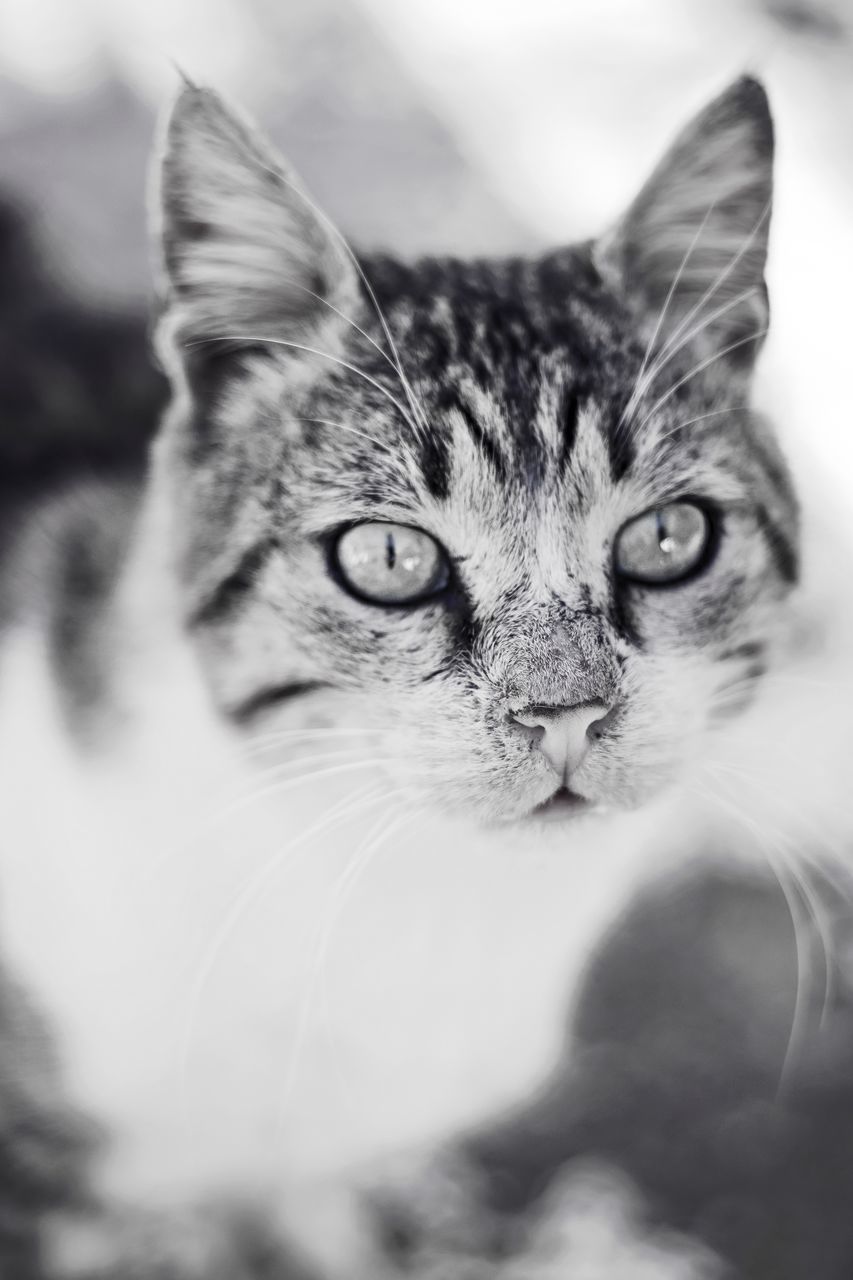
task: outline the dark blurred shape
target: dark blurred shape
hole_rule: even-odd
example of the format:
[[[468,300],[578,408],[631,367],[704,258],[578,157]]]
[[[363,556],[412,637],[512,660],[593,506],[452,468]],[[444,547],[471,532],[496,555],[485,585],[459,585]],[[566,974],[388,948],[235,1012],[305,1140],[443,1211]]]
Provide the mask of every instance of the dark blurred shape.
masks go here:
[[[813,36],[830,42],[841,41],[848,35],[850,16],[839,4],[828,0],[762,0],[762,6],[771,18],[794,33]]]
[[[628,1173],[645,1196],[651,1225],[675,1228],[708,1244],[744,1280],[850,1280],[853,1271],[853,995],[850,973],[830,959],[828,972],[819,969],[797,1017],[802,1018],[786,1071],[798,980],[795,941],[786,899],[774,882],[713,872],[647,893],[632,906],[599,949],[577,1010],[570,1051],[538,1098],[491,1130],[481,1132],[467,1148],[485,1175],[490,1203],[499,1223],[496,1248],[516,1217],[534,1205],[558,1172],[575,1160],[602,1159]],[[819,886],[821,909],[831,919],[834,949],[849,962],[853,893],[824,883]]]
[[[37,237],[39,251],[48,255],[53,274],[81,296],[104,301],[104,305],[143,305],[150,293],[151,255],[146,224],[145,192],[154,125],[154,114],[128,87],[112,77],[87,92],[51,101],[8,81],[0,82],[0,104],[3,126],[0,136],[0,170],[5,198],[26,210],[28,224]]]
[[[164,382],[150,357],[146,319],[139,311],[109,310],[80,300],[55,281],[39,260],[23,214],[8,203],[0,204],[0,536],[24,505],[43,492],[75,477],[129,476],[140,472],[165,394]]]
[[[0,1275],[6,1280],[43,1280],[41,1230],[45,1217],[58,1211],[77,1212],[85,1207],[88,1193],[86,1179],[89,1161],[96,1147],[95,1130],[72,1111],[63,1095],[51,1040],[46,1029],[16,985],[0,971]]]

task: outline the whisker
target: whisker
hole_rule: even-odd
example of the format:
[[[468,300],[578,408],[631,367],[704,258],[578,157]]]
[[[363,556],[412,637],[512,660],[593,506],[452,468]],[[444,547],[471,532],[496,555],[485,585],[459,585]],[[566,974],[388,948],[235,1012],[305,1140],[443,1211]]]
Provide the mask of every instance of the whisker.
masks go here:
[[[289,421],[321,424],[366,440],[374,447],[402,462],[410,475],[414,475],[418,481],[422,478],[409,451],[396,448],[390,444],[356,428],[351,427],[338,421],[317,417],[294,417]]]
[[[787,1086],[792,1072],[800,1056],[807,1031],[807,1021],[811,983],[809,951],[803,937],[801,908],[803,904],[781,873],[767,845],[767,833],[738,806],[729,802],[717,792],[705,791],[704,797],[725,810],[738,823],[751,831],[764,855],[784,897],[793,928],[797,960],[797,971],[794,1004],[790,1029],[781,1067],[778,1089],[780,1095]]]
[[[830,689],[837,691],[839,683],[835,680],[825,680],[820,678],[801,675],[796,673],[780,672],[769,672],[765,678],[765,683],[769,685],[773,683],[798,685],[811,688]]]
[[[692,342],[707,329],[718,319],[739,305],[757,292],[757,286],[752,286],[724,304],[703,318],[700,323],[686,333],[674,346],[670,345],[660,356],[650,373],[644,391],[652,385],[659,374],[674,357],[686,346]]]
[[[340,422],[319,417],[295,417],[288,420],[295,422],[322,424],[362,439],[368,442],[374,447],[391,454],[397,454],[397,450],[385,441],[380,440],[366,432],[357,429]]]
[[[834,931],[830,915],[820,892],[804,875],[808,866],[819,875],[825,884],[829,885],[843,902],[850,904],[853,883],[846,879],[842,882],[829,866],[834,854],[834,845],[812,820],[802,814],[801,809],[787,796],[770,787],[770,779],[756,770],[737,770],[720,762],[713,767],[717,773],[723,772],[736,776],[742,775],[750,777],[761,789],[766,796],[772,796],[775,807],[781,806],[793,815],[798,825],[809,831],[813,840],[826,851],[828,857],[820,860],[810,856],[807,849],[801,846],[794,851],[790,838],[785,841],[791,855],[791,871],[808,906],[820,936],[826,969],[826,978],[820,1024],[822,1028],[834,997],[836,971],[833,962],[834,949],[833,945]],[[797,867],[802,867],[802,877],[797,872]]]
[[[326,779],[364,768],[373,768],[394,763],[385,757],[373,757],[368,759],[359,758],[307,773],[300,772],[294,777],[285,777],[282,781],[281,774],[288,766],[288,762],[283,762],[267,771],[263,771],[266,777],[277,779],[267,785],[243,795],[214,813],[208,825],[217,825],[271,795],[285,795],[295,787],[305,786],[319,780]],[[299,765],[298,761],[292,765]]]
[[[398,376],[401,376],[401,368],[382,346],[354,320],[321,295],[291,278],[282,277],[281,282],[303,293],[319,302],[350,326],[374,348],[384,361],[385,360]]]
[[[292,759],[281,760],[271,765],[253,770],[253,782],[262,783],[281,776],[290,770],[299,769],[303,770],[309,766],[334,762],[335,769],[345,763],[373,765],[385,762],[384,758],[372,757],[365,759],[355,747],[342,747],[311,756],[299,756]],[[306,781],[327,775],[327,771],[323,769],[313,774],[300,774],[300,779]],[[230,806],[216,812],[222,817],[230,816]],[[238,797],[236,803],[241,806],[243,797]]]
[[[706,303],[726,280],[748,250],[770,214],[773,199],[769,199],[764,206],[756,222],[730,261],[720,274],[714,279],[693,307],[688,311],[670,337],[661,352],[661,356],[666,355],[669,345],[679,338],[684,328],[688,326]]]
[[[683,257],[667,293],[652,334],[647,345],[640,368],[631,393],[616,428],[618,433],[625,422],[634,411],[646,388],[644,376],[650,356],[678,285],[688,262],[715,206],[715,201],[709,207]]]
[[[376,735],[387,732],[393,732],[393,725],[366,726],[356,727],[322,726],[298,728],[289,728],[285,727],[261,733],[246,735],[246,742],[250,745],[283,743],[306,739],[319,739]]]
[[[804,940],[802,928],[803,920],[797,907],[798,899],[790,892],[790,888],[766,845],[763,851],[768,864],[773,871],[785,898],[794,931],[797,956],[797,981],[794,1008],[788,1042],[783,1060],[778,1089],[779,1093],[783,1093],[789,1082],[791,1074],[801,1056],[807,1033],[807,1019],[811,987],[810,958],[807,939]],[[787,869],[790,875],[790,865]]]
[[[196,1019],[204,991],[217,963],[221,951],[240,919],[278,873],[286,859],[298,851],[306,849],[314,838],[340,825],[384,798],[386,787],[367,787],[338,803],[321,819],[277,851],[249,881],[235,899],[216,931],[203,956],[189,995],[186,1027],[179,1048],[180,1077],[182,1089],[186,1090],[189,1062]]]
[[[646,375],[641,389],[640,383],[648,358],[648,349],[623,418],[627,416],[628,407],[633,414],[640,399],[651,386],[666,363],[685,345],[696,336],[714,320],[745,300],[756,290],[754,286],[724,305],[684,337],[684,332],[710,299],[724,283],[753,242],[770,213],[771,201],[767,201],[755,224],[725,267],[714,279],[676,327],[656,357]],[[680,266],[664,306],[665,311],[680,277],[704,227],[714,207],[713,203],[706,213]],[[641,430],[648,418],[647,416],[636,430]],[[654,338],[659,331],[662,315],[656,328]]]
[[[819,1022],[820,1029],[824,1028],[835,994],[835,969],[832,962],[833,948],[833,931],[829,918],[819,894],[809,880],[806,871],[808,864],[804,858],[795,856],[787,858],[789,871],[806,905],[817,930],[820,939],[823,956],[825,973],[824,990]]]
[[[853,904],[853,884],[845,870],[838,866],[837,855],[833,844],[821,836],[814,824],[807,824],[815,833],[818,843],[824,847],[827,856],[822,858],[812,855],[806,850],[800,850],[799,857],[822,879],[838,898],[842,900],[849,909]],[[847,916],[851,915],[848,909]]]
[[[678,424],[673,428],[655,438],[659,444],[676,435],[690,426],[710,418],[736,412],[751,412],[749,404],[724,408],[701,414]]]
[[[757,692],[762,676],[761,672],[748,667],[744,671],[715,688],[710,698],[709,709],[711,714],[720,713],[725,714],[742,706],[748,698],[752,698]],[[749,661],[741,658],[741,662]]]
[[[305,748],[325,748],[326,740],[320,736],[303,738],[276,738],[272,736],[270,738],[238,747],[235,757],[244,763],[254,763],[264,756],[276,751],[292,752]],[[361,746],[377,745],[369,740],[361,743],[356,735],[341,738],[329,738],[329,752],[343,750],[349,743],[349,749],[354,751]],[[293,760],[300,760],[300,756],[289,756]]]
[[[278,346],[301,351],[329,361],[359,376],[386,397],[395,407],[417,436],[421,430],[397,398],[376,379],[357,366],[334,355],[311,346],[287,340],[254,334],[229,334],[195,340],[187,345],[194,346],[217,342],[242,342]]]
[[[332,889],[332,896],[317,936],[317,945],[309,977],[304,990],[298,1021],[283,1087],[281,1106],[281,1121],[285,1120],[287,1106],[293,1092],[311,1023],[311,1018],[323,980],[329,943],[351,893],[387,838],[416,815],[398,808],[396,812],[385,814],[375,823],[351,857]],[[401,788],[387,794],[383,799],[390,800],[399,795],[407,795],[407,789]]]
[[[285,795],[296,788],[309,785],[315,781],[338,776],[363,768],[376,768],[393,762],[380,757],[343,763],[306,773],[300,772],[296,776],[280,779],[260,788],[250,790],[214,812],[196,827],[194,831],[178,844],[167,849],[146,867],[145,874],[137,882],[143,887],[149,885],[167,863],[193,849],[204,836],[226,821],[272,795]],[[291,765],[299,765],[298,760]]]
[[[416,421],[420,418],[420,424],[424,431],[428,431],[428,423],[426,415],[416,398],[403,368],[398,349],[382,309],[361,264],[347,240],[336,225],[322,209],[318,207],[302,189],[283,175],[267,168],[267,171],[292,190],[314,214],[336,239],[350,260],[365,288],[396,363],[396,369],[411,409]],[[413,424],[417,436],[419,428]]]
[[[752,768],[742,764],[735,767],[723,761],[713,760],[707,766],[717,773],[727,773],[734,777],[743,777],[762,786],[763,793],[773,799],[774,804],[781,804],[795,817],[796,821],[817,832],[817,829],[811,819],[804,817],[798,805],[789,797],[772,785],[775,780],[774,775],[765,772],[753,766]],[[849,803],[839,807],[839,812],[846,817],[853,815],[853,806]],[[820,842],[824,843],[823,838],[819,836]]]
[[[825,978],[823,1000],[819,1024],[822,1028],[834,997],[835,981],[835,969],[832,961],[833,949],[833,931],[831,922],[820,894],[804,874],[800,874],[798,867],[804,872],[809,861],[801,848],[794,850],[791,838],[785,837],[774,824],[771,830],[778,841],[780,854],[788,851],[787,863],[789,872],[819,934],[823,954]],[[812,822],[805,818],[795,806],[767,785],[762,786],[763,777],[754,770],[736,770],[729,766],[720,763],[710,766],[716,774],[726,773],[734,777],[742,775],[751,777],[761,788],[764,794],[772,797],[776,807],[780,804],[794,814],[799,824],[804,824],[819,843],[823,843],[820,833]],[[821,870],[826,880],[832,884],[831,876]]]
[[[733,342],[697,364],[667,390],[655,403],[645,416],[636,429],[641,432],[646,424],[682,385],[723,357],[751,342],[767,333],[769,326],[765,325],[745,337]]]

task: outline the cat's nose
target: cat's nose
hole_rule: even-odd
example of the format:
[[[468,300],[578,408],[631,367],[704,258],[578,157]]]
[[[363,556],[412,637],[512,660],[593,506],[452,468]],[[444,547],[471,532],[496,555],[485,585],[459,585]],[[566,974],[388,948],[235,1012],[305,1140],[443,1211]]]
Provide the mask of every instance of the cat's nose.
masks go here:
[[[561,779],[567,779],[578,769],[595,735],[595,730],[609,713],[609,707],[603,701],[590,700],[572,705],[555,705],[533,704],[512,712],[512,720],[527,730],[535,744]]]

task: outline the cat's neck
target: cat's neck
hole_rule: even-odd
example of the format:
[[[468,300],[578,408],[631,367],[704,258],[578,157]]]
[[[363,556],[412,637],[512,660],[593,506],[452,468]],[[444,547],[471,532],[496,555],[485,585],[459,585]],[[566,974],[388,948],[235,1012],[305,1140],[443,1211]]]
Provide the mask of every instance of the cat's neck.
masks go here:
[[[639,820],[555,831],[549,839],[520,829],[501,838],[381,805],[346,808],[356,788],[284,773],[281,788],[255,777],[242,744],[215,714],[181,617],[165,513],[154,490],[144,502],[104,634],[113,646],[111,701],[121,713],[95,748],[82,752],[59,712],[39,631],[20,632],[5,662],[0,762],[17,784],[2,795],[2,933],[8,954],[59,1032],[74,1095],[116,1135],[110,1185],[163,1192],[169,1181],[187,1190],[357,1165],[397,1148],[430,1143],[528,1091],[547,1068],[564,1035],[559,1012],[596,936],[627,895],[638,870]],[[323,824],[338,803],[346,821]]]
[[[57,711],[44,644],[37,629],[19,635],[5,665],[0,767],[17,785],[2,794],[2,932],[9,955],[59,1030],[74,1094],[117,1134],[110,1184],[162,1194],[171,1182],[189,1193],[225,1182],[286,1181],[295,1170],[325,1173],[370,1161],[396,1148],[431,1143],[528,1093],[548,1068],[565,1033],[559,1015],[597,937],[640,879],[694,854],[765,856],[767,842],[838,853],[851,830],[845,776],[851,730],[837,710],[847,695],[843,635],[817,574],[800,600],[806,636],[719,750],[728,773],[691,774],[680,792],[646,813],[539,833],[519,827],[501,837],[380,808],[352,809],[341,825],[322,821],[348,793],[307,777],[274,792],[254,777],[239,739],[217,718],[185,627],[164,500],[154,487],[144,500],[104,634],[113,646],[112,698],[122,714],[102,749],[81,753]],[[827,751],[828,729],[839,741]]]

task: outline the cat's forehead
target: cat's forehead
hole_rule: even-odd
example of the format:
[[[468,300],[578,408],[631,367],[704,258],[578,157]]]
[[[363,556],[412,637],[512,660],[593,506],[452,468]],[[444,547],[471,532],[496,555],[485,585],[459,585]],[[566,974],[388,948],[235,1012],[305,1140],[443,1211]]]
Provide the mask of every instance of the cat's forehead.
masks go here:
[[[318,384],[312,411],[328,422],[339,422],[362,471],[378,468],[385,473],[396,456],[402,483],[416,477],[436,499],[446,499],[468,464],[476,472],[485,464],[493,486],[535,489],[569,473],[585,452],[578,449],[580,415],[593,416],[606,449],[621,448],[613,428],[641,366],[642,348],[623,312],[600,282],[587,255],[575,249],[541,259],[480,262],[432,260],[408,266],[382,260],[369,266],[374,287],[363,323],[374,330],[367,346],[361,329],[351,331],[343,365],[338,362]],[[353,428],[374,440],[372,455],[365,439],[353,441]],[[606,465],[618,469],[619,459],[613,456]],[[318,431],[310,439],[322,449]],[[381,310],[381,325],[372,312]]]
[[[315,450],[314,480],[326,499],[357,505],[357,516],[405,514],[438,507],[444,519],[486,518],[487,526],[516,513],[515,522],[555,505],[565,520],[576,519],[616,490],[636,500],[645,492],[651,501],[695,480],[701,482],[727,424],[721,417],[708,412],[710,436],[700,426],[719,389],[688,379],[653,413],[661,381],[631,403],[643,374],[648,338],[599,278],[586,251],[573,249],[536,260],[470,263],[434,260],[408,267],[382,261],[370,267],[385,325],[367,347],[360,333],[351,333],[344,366],[338,364],[316,386],[311,412],[319,426],[308,428],[309,450]],[[680,362],[672,363],[671,383],[679,382]]]
[[[438,392],[464,378],[499,397],[510,422],[527,424],[537,405],[540,382],[549,371],[560,369],[562,381],[580,393],[608,385],[611,395],[629,387],[643,354],[626,311],[600,278],[588,249],[580,247],[529,259],[480,260],[430,259],[407,266],[381,260],[368,264],[377,303],[388,316],[392,333],[399,335],[400,357],[422,384]]]

